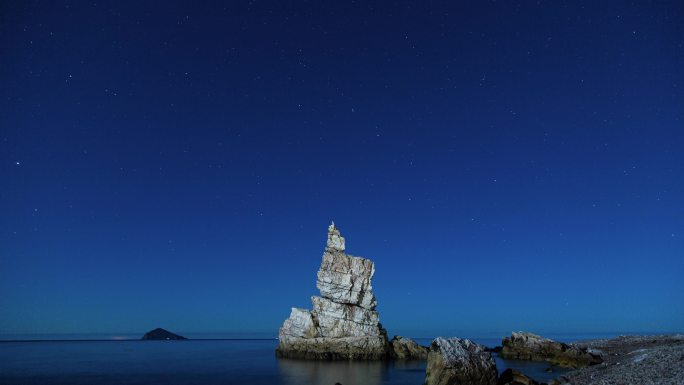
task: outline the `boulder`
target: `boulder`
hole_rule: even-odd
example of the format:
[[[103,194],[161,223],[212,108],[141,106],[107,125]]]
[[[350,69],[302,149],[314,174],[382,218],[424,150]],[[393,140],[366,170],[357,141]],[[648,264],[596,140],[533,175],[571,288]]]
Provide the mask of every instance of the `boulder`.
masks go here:
[[[161,328],[157,328],[148,332],[143,335],[142,340],[185,340],[188,338],[173,333]]]
[[[522,332],[514,332],[511,336],[503,339],[502,344],[501,357],[507,359],[514,359],[538,361],[545,361],[554,365],[573,368],[579,368],[597,364],[603,362],[601,355],[596,351],[575,345],[558,342],[530,333]]]
[[[320,268],[317,274],[317,286],[321,296],[312,296],[312,310],[293,308],[289,318],[285,320],[279,332],[279,344],[276,350],[277,357],[329,360],[376,360],[388,358],[389,344],[386,331],[380,323],[379,316],[376,310],[377,302],[372,290],[371,281],[375,270],[373,261],[360,257],[352,256],[345,253],[345,240],[334,224],[329,225],[326,247],[324,251]]]
[[[427,360],[429,348],[418,344],[414,341],[408,338],[400,336],[396,336],[390,341],[391,349],[391,357],[395,359],[404,360]]]
[[[495,362],[490,353],[486,351],[485,347],[466,339],[454,338],[446,339],[439,337],[432,342],[429,350],[425,381],[425,385],[497,385],[497,371]]]

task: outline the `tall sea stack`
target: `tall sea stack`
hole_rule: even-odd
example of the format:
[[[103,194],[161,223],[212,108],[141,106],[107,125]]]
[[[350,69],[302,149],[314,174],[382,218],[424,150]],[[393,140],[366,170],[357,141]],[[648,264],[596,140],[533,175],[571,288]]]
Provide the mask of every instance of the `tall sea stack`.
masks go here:
[[[289,318],[285,320],[279,332],[279,345],[276,350],[277,357],[328,360],[380,360],[388,357],[389,347],[386,331],[379,322],[379,315],[375,310],[377,302],[372,290],[371,281],[374,271],[374,263],[370,260],[345,254],[345,240],[333,223],[328,228],[327,243],[317,275],[317,286],[321,295],[312,297],[313,310],[293,308]]]

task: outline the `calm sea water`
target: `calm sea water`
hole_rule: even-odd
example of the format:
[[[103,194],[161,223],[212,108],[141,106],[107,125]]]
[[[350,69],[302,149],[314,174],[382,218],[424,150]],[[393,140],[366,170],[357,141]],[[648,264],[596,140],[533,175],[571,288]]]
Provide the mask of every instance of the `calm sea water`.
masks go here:
[[[419,385],[423,383],[425,374],[425,362],[321,362],[277,359],[273,353],[278,341],[270,339],[266,340],[198,340],[176,341],[58,341],[0,342],[0,384],[66,384],[70,385],[89,384],[117,385],[138,384],[174,384],[223,385],[231,384],[308,385],[332,385],[338,382],[344,385]],[[499,372],[511,366],[539,380],[545,381],[560,374],[560,369],[547,374],[548,364],[506,360],[496,357]],[[500,339],[474,339],[488,346],[494,346],[500,343]],[[431,340],[417,339],[420,344],[428,345]]]

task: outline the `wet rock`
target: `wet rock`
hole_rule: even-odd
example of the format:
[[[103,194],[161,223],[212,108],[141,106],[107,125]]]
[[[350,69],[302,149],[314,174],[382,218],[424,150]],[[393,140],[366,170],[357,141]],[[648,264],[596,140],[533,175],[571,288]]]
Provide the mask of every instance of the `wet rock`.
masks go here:
[[[545,385],[537,382],[516,370],[512,369],[506,369],[501,375],[498,380],[497,385]]]
[[[495,385],[497,381],[497,371],[495,362],[490,353],[486,351],[484,346],[475,343],[467,339],[454,338],[446,339],[438,337],[431,344],[428,356],[425,385]]]
[[[603,362],[600,352],[589,349],[572,344],[567,344],[554,341],[531,333],[521,332],[514,332],[511,337],[504,338],[502,342],[502,349],[500,353],[501,357],[507,359],[514,359],[538,361],[545,361],[558,366],[574,368],[579,368],[597,364]]]
[[[427,360],[429,348],[418,344],[414,341],[408,338],[400,336],[396,336],[390,341],[391,349],[391,357],[395,359],[404,360]]]

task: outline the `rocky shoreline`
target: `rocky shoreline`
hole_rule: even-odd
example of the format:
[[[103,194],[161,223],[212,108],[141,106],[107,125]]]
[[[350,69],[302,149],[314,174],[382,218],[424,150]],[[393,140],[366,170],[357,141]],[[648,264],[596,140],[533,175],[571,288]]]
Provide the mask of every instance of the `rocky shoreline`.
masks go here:
[[[504,339],[502,352],[509,351],[508,356],[513,358],[555,364],[559,361],[571,367],[583,366],[549,381],[551,385],[684,385],[684,335],[640,336],[622,336],[617,338],[586,341],[567,344],[557,342],[529,333],[520,332]],[[458,338],[446,339],[439,337],[433,341],[428,359],[425,381],[425,385],[459,385],[463,384],[478,385],[546,385],[516,370],[508,369],[498,376],[496,366],[491,356],[492,349],[487,349],[471,341]]]
[[[312,310],[293,308],[280,329],[276,355],[280,358],[319,360],[427,360],[425,385],[542,385],[534,379],[510,368],[499,375],[492,352],[496,352],[504,359],[545,362],[551,365],[575,369],[551,381],[551,385],[642,385],[647,384],[684,385],[684,336],[635,336],[577,342],[569,344],[555,341],[527,332],[515,332],[503,339],[500,347],[489,348],[466,339],[437,337],[428,349],[407,338],[396,336],[390,342],[376,310],[377,300],[372,290],[371,281],[375,271],[374,263],[368,259],[345,254],[345,239],[333,223],[329,226],[326,244],[316,282],[321,295],[312,297]]]
[[[661,336],[623,336],[612,339],[604,339],[579,342],[575,345],[602,352],[603,363],[573,371],[558,378],[551,384],[558,385],[606,385],[610,384],[659,385],[684,385],[684,335],[663,335]]]

